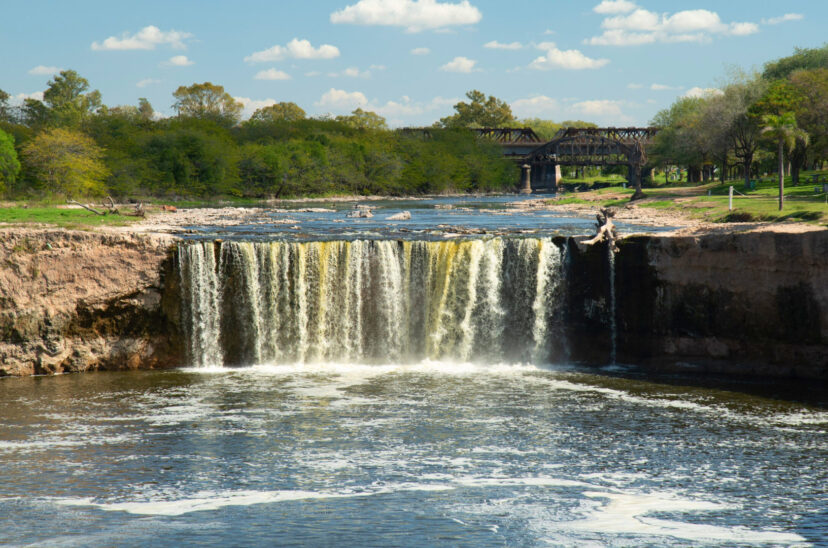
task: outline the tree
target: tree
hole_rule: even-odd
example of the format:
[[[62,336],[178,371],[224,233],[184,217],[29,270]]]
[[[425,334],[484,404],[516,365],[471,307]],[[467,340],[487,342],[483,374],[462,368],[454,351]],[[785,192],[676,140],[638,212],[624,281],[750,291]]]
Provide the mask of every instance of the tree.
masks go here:
[[[749,183],[753,161],[759,145],[759,139],[761,135],[761,121],[752,107],[763,97],[767,83],[756,75],[746,75],[740,74],[735,76],[734,81],[724,88],[722,99],[723,116],[728,120],[728,137],[735,155],[742,162],[746,186]]]
[[[446,128],[503,127],[515,123],[515,119],[509,106],[506,102],[492,96],[487,96],[476,89],[465,93],[470,102],[460,102],[454,105],[456,114],[440,119],[439,125]]]
[[[48,109],[48,119],[55,126],[76,128],[93,113],[100,109],[102,104],[100,92],[96,90],[88,92],[89,82],[75,71],[71,70],[64,70],[54,77],[49,83],[43,97],[43,102]]]
[[[652,157],[663,163],[668,161],[675,164],[688,166],[688,182],[698,182],[700,168],[706,160],[711,151],[708,136],[703,134],[702,126],[707,98],[693,98],[685,97],[679,99],[668,109],[660,111],[652,121],[653,125],[661,128],[655,139],[651,152]]]
[[[188,117],[211,120],[223,126],[228,127],[236,125],[240,119],[243,105],[237,101],[219,85],[215,85],[209,82],[199,84],[195,83],[190,86],[180,86],[173,94],[176,100],[173,106],[180,117]]]
[[[334,119],[356,129],[381,130],[386,130],[387,126],[385,118],[371,111],[365,111],[360,108],[356,108],[350,116],[338,116]]]
[[[14,138],[6,132],[0,130],[0,192],[3,192],[7,186],[14,183],[21,168],[14,145]]]
[[[808,70],[822,68],[828,68],[828,43],[820,48],[796,48],[793,55],[770,62],[765,65],[765,69],[763,73],[763,78],[770,81],[780,79],[787,79],[793,72],[800,70]]]
[[[784,198],[784,155],[785,149],[791,150],[795,144],[797,139],[807,142],[808,136],[805,132],[797,127],[796,118],[792,112],[787,112],[779,115],[769,114],[763,116],[762,120],[765,125],[762,130],[762,132],[769,135],[777,142],[778,152],[779,210],[783,210]]]
[[[0,121],[11,121],[11,108],[9,104],[10,95],[6,92],[0,88]]]
[[[104,188],[103,182],[109,172],[102,161],[104,151],[94,143],[92,139],[81,133],[60,128],[56,128],[42,133],[25,145],[22,151],[24,161],[31,173],[47,192],[53,192],[70,197],[76,197],[101,194]]]
[[[150,102],[145,98],[141,97],[139,100],[138,109],[138,113],[143,121],[151,121],[153,118],[155,113],[153,108]]]
[[[290,122],[294,122],[299,120],[306,119],[306,112],[293,102],[281,102],[263,108],[257,109],[250,118],[251,122],[271,123],[279,121]]]
[[[820,160],[828,156],[828,69],[822,67],[821,69],[797,71],[790,76],[791,85],[797,89],[802,99],[795,111],[797,121],[800,127],[810,135],[810,144],[807,148],[809,154],[813,160]],[[798,176],[799,162],[794,161],[792,175]],[[793,152],[794,157],[804,148],[798,143]],[[795,182],[799,181],[797,176]]]

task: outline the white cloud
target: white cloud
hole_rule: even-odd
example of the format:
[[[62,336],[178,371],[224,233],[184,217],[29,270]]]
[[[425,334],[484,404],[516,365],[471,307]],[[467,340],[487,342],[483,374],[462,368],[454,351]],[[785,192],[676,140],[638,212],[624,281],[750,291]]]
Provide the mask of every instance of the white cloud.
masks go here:
[[[790,21],[802,20],[805,17],[801,14],[797,13],[787,13],[782,16],[765,19],[761,20],[763,24],[774,25]]]
[[[353,111],[355,108],[367,106],[368,102],[367,97],[361,92],[357,91],[351,92],[332,88],[323,94],[319,101],[313,104],[318,107],[339,111]]]
[[[337,77],[364,78],[368,78],[371,76],[371,72],[368,70],[364,71],[360,71],[357,67],[349,67],[340,72],[332,72],[328,73],[328,77]]]
[[[678,90],[683,89],[680,87],[676,87],[662,84],[654,83],[650,86],[650,90],[657,91]]]
[[[431,50],[429,48],[425,47],[419,47],[412,49],[410,53],[413,55],[425,55],[429,54]]]
[[[609,100],[589,100],[576,103],[571,106],[579,112],[585,115],[603,117],[622,117],[621,104],[619,101]]]
[[[603,34],[588,39],[583,42],[592,45],[625,46],[648,44],[659,42],[708,42],[715,36],[746,36],[760,31],[757,24],[749,22],[724,23],[716,12],[702,9],[680,11],[673,14],[660,14],[641,8],[637,8],[630,13],[605,18],[600,26],[604,29]]]
[[[484,48],[492,49],[511,50],[517,50],[522,49],[523,45],[519,42],[501,43],[495,40],[484,44]]]
[[[730,34],[734,36],[744,36],[754,34],[759,32],[759,27],[755,23],[745,22],[740,23],[735,23],[731,24],[730,30]]]
[[[627,0],[604,0],[593,8],[594,13],[605,14],[626,13],[632,11],[638,7],[634,3]]]
[[[475,69],[476,61],[462,56],[458,56],[451,61],[440,67],[440,70],[445,72],[466,73],[472,73]]]
[[[533,97],[515,100],[510,105],[514,114],[520,118],[528,118],[532,117],[551,118],[558,114],[560,106],[557,100],[544,95],[539,95]]]
[[[143,88],[152,85],[160,83],[161,81],[156,79],[148,78],[147,79],[143,79],[136,83],[136,87]]]
[[[330,59],[339,57],[340,53],[338,48],[328,44],[324,44],[315,49],[308,40],[294,38],[286,46],[276,45],[268,49],[254,53],[244,58],[244,61],[249,63],[278,61],[286,58],[305,59]]]
[[[441,29],[451,26],[476,24],[482,17],[480,11],[466,0],[456,3],[439,2],[435,0],[359,0],[358,2],[330,15],[330,22],[335,23],[393,26],[404,27],[408,32]]]
[[[151,25],[144,28],[132,35],[125,33],[118,37],[112,36],[107,38],[101,43],[97,42],[93,42],[91,46],[92,50],[100,51],[107,50],[153,50],[156,46],[167,44],[174,48],[181,49],[186,47],[184,41],[192,36],[192,34],[173,30],[169,31],[162,31],[157,27]]]
[[[256,110],[273,105],[278,102],[270,98],[262,100],[255,100],[245,97],[233,97],[233,99],[243,105],[242,116],[244,118],[249,118]]]
[[[594,69],[601,68],[610,62],[606,59],[593,59],[588,57],[578,50],[567,50],[563,51],[557,48],[555,44],[550,42],[546,42],[538,44],[537,48],[546,51],[545,55],[539,57],[530,63],[529,68],[538,70],[563,69],[571,70]]]
[[[44,96],[44,91],[39,91],[31,93],[28,94],[24,93],[20,93],[10,97],[10,103],[14,105],[19,105],[23,103],[27,99],[32,99],[42,101]]]
[[[278,70],[274,68],[269,69],[260,71],[254,76],[254,79],[261,80],[290,80],[291,76],[285,72]]]
[[[629,89],[639,89],[643,88],[643,85],[636,83],[631,83],[627,85],[628,90]]]
[[[28,74],[33,75],[48,75],[50,76],[58,73],[63,69],[53,66],[49,66],[39,65],[34,67],[28,71]]]
[[[168,66],[173,66],[180,67],[189,66],[195,64],[187,56],[183,55],[178,55],[172,57],[161,65]]]
[[[418,118],[431,113],[441,115],[448,112],[455,103],[460,102],[460,98],[445,98],[438,96],[426,102],[413,101],[409,96],[403,96],[397,100],[391,100],[384,102],[368,99],[363,92],[356,91],[352,92],[331,88],[328,92],[324,93],[319,101],[315,102],[313,106],[335,114],[343,114],[351,112],[356,108],[360,108],[377,113],[386,118],[389,125],[398,127],[415,123],[424,123]]]
[[[720,89],[714,88],[709,88],[693,87],[683,94],[683,97],[690,98],[701,98],[719,95],[723,95],[723,93]]]

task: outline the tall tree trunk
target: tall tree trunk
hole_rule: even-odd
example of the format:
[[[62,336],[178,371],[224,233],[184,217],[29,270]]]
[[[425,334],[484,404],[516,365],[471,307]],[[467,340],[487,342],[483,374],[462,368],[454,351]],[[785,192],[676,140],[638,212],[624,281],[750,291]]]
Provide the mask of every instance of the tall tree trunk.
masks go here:
[[[778,145],[778,151],[779,195],[779,211],[782,211],[783,207],[784,199],[784,144],[780,138]]]
[[[752,158],[746,156],[743,160],[743,171],[745,182],[746,187],[750,189],[751,166],[752,162]]]

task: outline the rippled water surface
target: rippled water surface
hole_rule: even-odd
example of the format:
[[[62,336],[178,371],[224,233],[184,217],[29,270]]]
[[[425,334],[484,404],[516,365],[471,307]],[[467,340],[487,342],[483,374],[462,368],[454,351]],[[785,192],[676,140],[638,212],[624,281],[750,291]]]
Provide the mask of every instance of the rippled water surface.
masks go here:
[[[584,235],[594,233],[596,224],[593,216],[558,211],[523,209],[519,205],[526,200],[536,200],[538,196],[495,195],[491,196],[459,196],[412,199],[369,200],[360,202],[342,201],[280,202],[270,207],[243,209],[231,208],[214,223],[207,222],[187,227],[191,238],[272,239],[276,238],[294,240],[370,238],[423,239],[442,239],[461,236],[466,231],[498,235],[531,234],[544,236],[561,235]],[[649,233],[671,230],[676,227],[645,225],[617,222],[616,226],[620,233],[642,232]],[[370,209],[372,217],[368,218],[351,218],[357,206]],[[412,217],[407,220],[395,220],[390,217],[408,211]]]
[[[76,546],[151,545],[523,546],[546,545],[828,545],[826,410],[818,405],[747,395],[742,392],[655,383],[570,368],[425,362],[412,365],[312,364],[126,373],[105,373],[0,380],[0,544]]]

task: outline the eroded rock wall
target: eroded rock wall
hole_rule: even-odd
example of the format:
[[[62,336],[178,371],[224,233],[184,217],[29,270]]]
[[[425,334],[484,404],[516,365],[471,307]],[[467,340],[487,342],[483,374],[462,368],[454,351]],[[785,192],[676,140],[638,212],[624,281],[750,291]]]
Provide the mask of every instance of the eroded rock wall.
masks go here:
[[[173,242],[171,238],[55,230],[11,229],[0,231],[0,375],[30,375],[105,369],[150,368],[180,365],[180,351],[175,328],[166,320],[177,304],[170,302],[170,292],[164,292],[165,279],[171,275],[171,253]]]
[[[697,237],[653,236],[630,237],[621,242],[616,264],[618,350],[620,359],[644,361],[652,367],[664,369],[771,376],[828,379],[828,230],[801,233],[763,232],[712,234]]]

